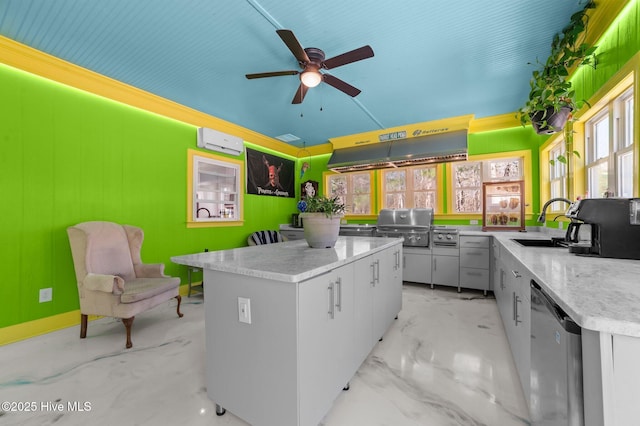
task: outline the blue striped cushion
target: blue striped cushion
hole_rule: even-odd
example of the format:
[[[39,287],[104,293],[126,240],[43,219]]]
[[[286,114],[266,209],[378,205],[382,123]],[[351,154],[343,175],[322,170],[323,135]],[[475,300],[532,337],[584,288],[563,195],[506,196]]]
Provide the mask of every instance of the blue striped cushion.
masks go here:
[[[267,244],[280,242],[284,241],[281,235],[278,231],[268,230],[262,231],[257,231],[251,234],[250,239],[257,245]]]

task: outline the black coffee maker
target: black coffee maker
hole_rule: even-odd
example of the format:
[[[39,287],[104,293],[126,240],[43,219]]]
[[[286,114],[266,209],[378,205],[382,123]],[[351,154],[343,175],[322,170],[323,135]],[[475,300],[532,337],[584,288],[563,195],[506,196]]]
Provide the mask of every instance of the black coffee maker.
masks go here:
[[[596,198],[579,200],[573,203],[564,215],[571,219],[566,235],[566,239],[569,244],[569,251],[573,253],[611,258],[630,259],[640,259],[640,198]]]

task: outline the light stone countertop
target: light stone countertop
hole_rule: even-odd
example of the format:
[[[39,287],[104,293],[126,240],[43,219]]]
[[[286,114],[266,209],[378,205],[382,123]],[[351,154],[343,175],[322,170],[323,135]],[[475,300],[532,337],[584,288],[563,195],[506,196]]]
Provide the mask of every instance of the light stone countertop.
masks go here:
[[[532,274],[535,280],[575,322],[584,328],[597,331],[636,337],[640,337],[640,260],[615,259],[574,255],[564,248],[525,247],[511,240],[514,238],[534,238],[547,239],[551,237],[542,233],[532,233],[494,232],[484,234],[493,236],[501,245],[500,249],[507,251],[522,263]]]
[[[551,237],[564,235],[563,231],[552,230],[548,232],[485,232],[471,228],[460,228],[460,235],[492,236],[501,244],[501,248],[507,251],[522,263],[531,273],[536,281],[574,321],[584,328],[609,333],[640,337],[640,260],[630,260],[580,256],[571,253],[564,248],[525,247],[511,240],[515,238],[534,238],[547,239]],[[301,281],[323,273],[368,254],[391,246],[395,239],[355,237],[340,237],[335,249],[310,249],[303,239],[269,246],[269,254],[265,257],[260,246],[214,252],[172,257],[172,261],[176,263],[290,282]]]
[[[339,237],[335,247],[326,249],[310,248],[305,240],[297,240],[274,244],[244,247],[233,249],[170,257],[172,262],[212,270],[238,274],[286,282],[300,282],[332,270],[343,265],[391,247],[402,242],[402,238],[346,237]]]

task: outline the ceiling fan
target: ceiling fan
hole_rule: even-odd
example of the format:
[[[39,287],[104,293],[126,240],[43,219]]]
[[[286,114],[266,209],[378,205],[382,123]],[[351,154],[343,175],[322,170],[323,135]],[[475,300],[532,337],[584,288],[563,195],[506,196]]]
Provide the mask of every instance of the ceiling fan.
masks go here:
[[[327,70],[375,56],[372,48],[368,45],[359,48],[325,60],[325,54],[321,49],[312,47],[306,48],[302,47],[291,30],[285,29],[275,30],[297,60],[302,71],[292,70],[250,74],[245,75],[247,79],[251,79],[299,74],[301,83],[292,101],[293,105],[302,103],[308,89],[324,82],[345,93],[352,97],[357,96],[361,91],[340,79],[327,73],[320,73],[321,68]]]

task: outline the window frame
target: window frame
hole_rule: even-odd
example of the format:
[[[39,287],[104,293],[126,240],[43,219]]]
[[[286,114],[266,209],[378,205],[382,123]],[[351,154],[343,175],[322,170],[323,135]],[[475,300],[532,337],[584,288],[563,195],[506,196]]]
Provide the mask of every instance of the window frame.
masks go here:
[[[435,182],[433,189],[422,190],[419,192],[425,192],[433,194],[434,205],[430,206],[434,211],[438,211],[439,201],[439,176],[437,164],[430,164],[426,165],[421,165],[380,170],[379,182],[380,186],[380,205],[379,209],[388,208],[386,202],[388,193],[405,193],[405,206],[402,208],[415,208],[415,197],[411,198],[407,196],[415,194],[414,183],[414,172],[417,170],[427,169],[433,171],[433,178]],[[399,171],[405,172],[405,189],[402,191],[387,191],[386,184],[386,174]]]
[[[635,108],[634,86],[630,83],[617,93],[606,97],[607,101],[600,104],[584,123],[584,141],[585,151],[587,155],[584,166],[585,182],[585,190],[588,197],[595,198],[609,196],[622,197],[620,196],[631,197],[637,192],[637,185],[634,175],[634,166],[631,167],[631,172],[626,179],[622,175],[622,159],[632,154],[631,164],[637,164],[637,157],[634,137],[635,129],[634,117],[637,113],[634,109],[629,113],[629,107]],[[597,159],[597,138],[596,125],[606,118],[608,125],[607,155]],[[606,168],[606,187],[604,191],[594,187],[595,173],[601,174],[600,169]],[[621,189],[631,187],[631,193],[624,195]],[[629,129],[631,134],[629,139]]]
[[[479,210],[472,212],[460,212],[456,211],[456,197],[455,166],[460,162],[452,163],[448,163],[447,172],[450,176],[450,190],[448,193],[452,199],[449,204],[450,214],[460,217],[468,216],[477,217],[482,217],[484,200],[483,199],[483,182],[490,182],[515,181],[524,180],[525,184],[526,209],[525,214],[530,213],[530,202],[531,186],[529,179],[525,179],[525,176],[530,176],[531,166],[531,153],[527,150],[469,156],[468,160],[461,163],[478,163],[480,168],[480,181],[478,189],[480,197]],[[502,178],[490,178],[491,163],[504,162],[518,160],[520,170],[518,175]],[[475,186],[466,188],[476,190]]]
[[[228,226],[242,226],[244,222],[244,211],[243,207],[244,203],[244,163],[241,161],[197,150],[188,149],[187,186],[187,227],[205,227]],[[227,192],[236,194],[236,199],[233,203],[229,202],[225,203],[213,203],[216,204],[233,204],[236,211],[231,217],[217,217],[197,218],[197,212],[198,200],[197,189],[199,170],[200,164],[205,164],[219,166],[229,168],[234,170],[235,190]]]
[[[376,206],[374,201],[375,175],[374,171],[357,171],[353,172],[345,172],[341,173],[329,172],[324,172],[325,195],[331,197],[335,196],[331,190],[331,179],[337,177],[346,177],[347,183],[347,190],[345,196],[346,200],[345,201],[345,218],[368,217],[377,216],[377,212],[375,212]],[[369,180],[369,191],[368,195],[369,209],[369,213],[353,213],[352,209],[353,203],[353,198],[356,194],[354,192],[354,175],[367,175]]]

